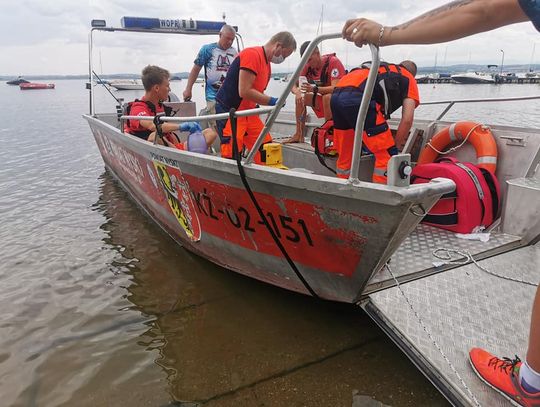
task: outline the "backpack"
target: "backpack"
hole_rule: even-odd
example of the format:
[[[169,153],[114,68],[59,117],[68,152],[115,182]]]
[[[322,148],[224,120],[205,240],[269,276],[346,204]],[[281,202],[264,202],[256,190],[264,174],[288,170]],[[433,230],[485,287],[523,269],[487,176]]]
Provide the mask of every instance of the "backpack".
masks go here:
[[[434,163],[420,164],[413,169],[411,176],[411,184],[425,183],[436,177],[443,177],[453,180],[456,185],[455,191],[443,195],[421,222],[437,227],[459,233],[471,233],[478,226],[489,227],[497,217],[500,205],[500,196],[499,183],[495,175],[488,170],[478,167],[471,163],[462,163],[451,157],[444,157]]]
[[[323,156],[324,155],[328,156],[332,156],[336,155],[337,151],[334,147],[334,124],[333,120],[327,120],[323,125],[314,129],[311,138],[311,144],[315,151],[315,153],[321,164],[331,171],[335,173],[335,171],[327,165]]]
[[[382,111],[386,120],[390,119],[392,113],[399,109],[402,105],[406,90],[402,88],[401,83],[403,79],[402,68],[398,65],[381,62],[375,88],[373,92],[373,98],[377,103],[383,107]],[[366,62],[361,65],[361,69],[366,69],[370,67],[371,62]],[[396,67],[397,72],[391,71],[390,68],[391,65]],[[380,72],[380,68],[384,69],[384,72]]]

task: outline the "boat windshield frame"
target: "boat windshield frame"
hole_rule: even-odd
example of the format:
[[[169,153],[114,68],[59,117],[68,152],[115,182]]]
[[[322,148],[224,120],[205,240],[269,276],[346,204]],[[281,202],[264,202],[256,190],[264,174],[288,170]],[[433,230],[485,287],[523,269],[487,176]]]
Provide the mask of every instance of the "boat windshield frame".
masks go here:
[[[261,132],[247,156],[243,161],[243,165],[252,165],[255,154],[263,143],[264,138],[269,132],[279,113],[283,107],[288,96],[299,77],[302,69],[319,43],[325,40],[342,38],[342,33],[331,33],[317,36],[310,42],[293,74],[289,78],[287,85],[277,101],[275,107],[252,110],[253,114],[259,114],[258,110],[270,113]],[[360,182],[357,175],[360,164],[360,153],[362,146],[362,135],[371,97],[375,86],[380,62],[379,47],[373,44],[368,44],[372,55],[372,61],[358,113],[356,124],[353,152],[349,182],[355,184]],[[95,75],[93,68],[93,31],[116,32],[129,32],[190,35],[214,35],[220,32],[216,30],[196,30],[179,28],[174,30],[160,29],[124,28],[110,27],[92,27],[89,36],[89,67],[90,115],[93,116],[95,111],[95,103],[92,84]],[[184,121],[198,119],[208,120],[209,116],[201,117],[197,116],[188,118],[177,118],[173,121]],[[243,44],[243,38],[236,32],[237,44],[240,50],[240,40]],[[127,118],[122,115],[122,119]]]
[[[201,36],[204,35],[218,35],[221,30],[201,29],[190,29],[178,28],[174,30],[166,29],[150,29],[136,28],[106,27],[92,27],[90,30],[88,40],[89,80],[89,116],[95,116],[95,101],[92,84],[93,84],[96,77],[93,65],[93,35],[95,31],[110,32],[119,32],[142,33],[148,34],[191,35]],[[236,30],[235,36],[237,48],[240,50],[244,48],[244,43],[243,38]]]

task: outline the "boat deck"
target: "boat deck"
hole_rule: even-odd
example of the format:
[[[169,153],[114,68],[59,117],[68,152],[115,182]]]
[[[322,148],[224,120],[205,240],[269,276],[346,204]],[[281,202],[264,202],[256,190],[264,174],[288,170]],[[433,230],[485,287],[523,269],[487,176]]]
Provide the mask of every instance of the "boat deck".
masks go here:
[[[471,347],[482,347],[499,356],[512,357],[516,354],[524,357],[526,353],[532,304],[537,288],[533,286],[505,279],[512,278],[539,284],[540,242],[533,246],[525,247],[479,261],[480,265],[499,276],[488,274],[474,264],[469,264],[402,284],[400,288],[394,287],[370,294],[361,304],[366,311],[453,405],[507,406],[509,402],[478,379],[469,364],[468,352]],[[390,263],[393,273],[399,274],[414,262],[427,261],[425,235],[412,237]],[[444,353],[463,381],[461,381],[427,334],[426,329]],[[418,252],[421,258],[408,260],[402,253],[407,250]],[[459,247],[475,252],[477,243],[464,241]],[[493,250],[486,247],[482,254]],[[414,244],[422,246],[415,250]],[[505,241],[508,236],[500,236]]]
[[[447,265],[435,267],[433,263],[441,260],[436,258],[432,253],[439,248],[467,251],[477,260],[505,252],[519,246],[521,241],[520,237],[502,233],[491,233],[489,241],[484,242],[459,238],[454,233],[420,223],[416,228],[406,239],[392,257],[390,264],[394,274],[400,283],[413,280],[456,267],[456,265]],[[364,295],[396,285],[385,267],[371,278],[370,282],[364,290]]]

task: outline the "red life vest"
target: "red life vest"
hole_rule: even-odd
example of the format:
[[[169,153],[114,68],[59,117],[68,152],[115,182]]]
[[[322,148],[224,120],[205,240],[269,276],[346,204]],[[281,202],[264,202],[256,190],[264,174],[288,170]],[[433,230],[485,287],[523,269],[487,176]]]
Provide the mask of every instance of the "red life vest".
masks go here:
[[[145,129],[141,129],[140,125],[135,128],[131,120],[127,119],[124,126],[124,131],[135,136],[147,140],[152,131]],[[157,111],[156,107],[151,101],[141,100],[136,99],[132,102],[129,102],[124,105],[124,111],[122,115],[129,116],[133,107],[137,104],[143,104],[150,109],[151,112],[155,115]],[[172,109],[170,106],[159,105],[163,107],[166,116],[170,116]]]

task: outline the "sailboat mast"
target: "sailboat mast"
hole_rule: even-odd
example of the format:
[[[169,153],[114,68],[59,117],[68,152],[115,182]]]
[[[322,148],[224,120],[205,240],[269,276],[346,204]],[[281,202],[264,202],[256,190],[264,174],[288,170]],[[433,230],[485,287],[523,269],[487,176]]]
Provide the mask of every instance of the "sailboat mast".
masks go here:
[[[316,36],[322,35],[323,33],[323,29],[324,11],[324,4],[322,4],[321,7],[321,12],[319,21],[317,29]],[[322,55],[323,53],[323,43],[321,43],[320,46],[320,51]]]

